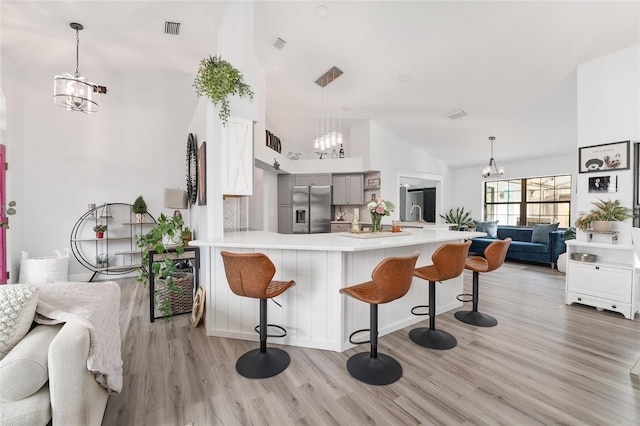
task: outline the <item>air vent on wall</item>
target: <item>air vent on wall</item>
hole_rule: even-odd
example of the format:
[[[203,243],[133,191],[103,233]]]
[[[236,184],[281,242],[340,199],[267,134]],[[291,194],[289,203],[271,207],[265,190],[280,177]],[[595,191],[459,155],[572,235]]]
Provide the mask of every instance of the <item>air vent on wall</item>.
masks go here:
[[[178,22],[165,21],[164,29],[164,33],[166,34],[173,35],[179,35],[180,31],[181,24],[182,23]]]
[[[286,41],[278,37],[275,41],[274,40],[273,46],[279,50],[280,50],[286,45]]]

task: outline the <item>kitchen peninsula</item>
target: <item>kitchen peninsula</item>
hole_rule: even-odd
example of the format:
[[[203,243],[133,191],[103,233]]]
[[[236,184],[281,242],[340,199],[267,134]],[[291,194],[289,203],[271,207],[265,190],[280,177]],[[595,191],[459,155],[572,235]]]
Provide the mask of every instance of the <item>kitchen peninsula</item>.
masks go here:
[[[269,322],[287,328],[287,336],[272,342],[341,352],[353,346],[348,341],[349,334],[358,329],[369,328],[369,306],[352,298],[344,297],[338,292],[340,288],[370,280],[371,272],[383,258],[391,256],[407,256],[419,250],[418,266],[429,265],[434,251],[443,243],[456,242],[485,235],[479,232],[461,232],[438,229],[416,228],[403,235],[378,238],[351,238],[338,233],[296,235],[257,231],[226,233],[223,238],[215,240],[196,240],[189,244],[201,247],[201,263],[206,275],[200,281],[206,283],[206,305],[205,324],[207,335],[252,340],[259,340],[254,328],[259,321],[258,301],[237,296],[229,290],[220,251],[266,253],[276,266],[275,280],[296,280],[296,285],[275,299],[277,303],[269,303]],[[412,306],[428,304],[428,284],[415,277],[407,296],[380,307],[379,332],[384,335],[425,319],[411,315]],[[460,306],[455,296],[462,293],[462,276],[438,285],[437,296],[437,312],[441,313]]]

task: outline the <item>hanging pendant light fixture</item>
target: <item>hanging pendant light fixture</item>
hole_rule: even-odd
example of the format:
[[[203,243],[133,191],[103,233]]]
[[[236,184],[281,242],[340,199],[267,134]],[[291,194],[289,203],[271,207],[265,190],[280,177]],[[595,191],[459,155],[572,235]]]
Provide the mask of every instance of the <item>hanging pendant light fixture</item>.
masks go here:
[[[79,31],[83,29],[83,25],[76,23],[71,23],[70,27],[76,31],[76,69],[73,75],[67,73],[55,76],[54,81],[54,101],[56,105],[67,108],[72,111],[80,111],[86,113],[98,112],[98,104],[92,100],[93,95],[97,88],[95,84],[89,82],[79,73]]]
[[[492,136],[489,138],[491,145],[491,155],[488,166],[484,167],[482,171],[482,178],[486,178],[493,175],[500,176],[504,174],[504,169],[498,167],[494,158],[493,151],[493,142],[496,138]]]
[[[316,136],[314,140],[314,148],[323,151],[328,149],[335,148],[342,144],[344,140],[341,130],[341,116],[338,117],[338,125],[336,128],[336,106],[331,104],[331,99],[325,91],[327,85],[343,74],[343,71],[334,66],[326,72],[314,82],[322,88],[320,100],[321,108],[320,120],[320,134],[318,134],[318,121],[316,121]]]

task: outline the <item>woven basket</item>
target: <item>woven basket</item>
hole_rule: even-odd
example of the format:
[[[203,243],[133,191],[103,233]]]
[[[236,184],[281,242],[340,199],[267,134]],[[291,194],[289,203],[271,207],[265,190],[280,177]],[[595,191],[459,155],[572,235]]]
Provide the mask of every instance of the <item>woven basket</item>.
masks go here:
[[[193,299],[194,277],[192,268],[189,268],[171,273],[173,284],[181,289],[181,293],[170,290],[163,279],[158,279],[156,284],[157,292],[157,306],[168,299],[172,315],[191,312],[193,307]]]
[[[40,257],[29,258],[28,253],[23,251],[21,257],[20,272],[19,283],[26,284],[48,283],[55,282],[63,282],[68,281],[68,275],[69,253],[68,249],[64,249],[63,252],[56,250],[56,256]]]

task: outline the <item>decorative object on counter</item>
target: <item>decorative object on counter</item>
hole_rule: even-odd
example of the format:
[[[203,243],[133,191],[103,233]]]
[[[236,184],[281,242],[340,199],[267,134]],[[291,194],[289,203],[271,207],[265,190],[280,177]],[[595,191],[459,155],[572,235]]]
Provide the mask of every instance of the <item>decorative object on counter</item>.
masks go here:
[[[367,186],[370,187],[376,187],[380,186],[380,178],[370,178],[372,179],[367,179]]]
[[[318,151],[314,152],[319,155],[319,158],[320,160],[323,159],[324,155],[328,154],[324,152],[316,152]]]
[[[99,268],[103,268],[108,267],[108,255],[105,253],[101,253],[96,256],[96,267]]]
[[[359,219],[359,210],[358,208],[354,208],[353,213],[352,225],[351,230],[354,231],[358,231],[360,230]]]
[[[164,207],[170,209],[175,209],[173,215],[182,218],[182,213],[181,215],[180,209],[188,209],[187,191],[179,189],[171,188],[165,188],[164,193]]]
[[[341,206],[338,207],[338,211],[336,214],[336,220],[339,221],[344,221],[344,218],[345,214]]]
[[[137,223],[142,223],[143,215],[148,212],[147,211],[147,205],[142,195],[139,195],[135,200],[132,206],[132,210],[135,215],[136,224]]]
[[[338,126],[336,129],[336,109],[338,109],[335,104],[332,108],[329,104],[328,96],[321,96],[323,116],[319,118],[320,124],[320,132],[318,135],[318,119],[316,122],[316,137],[314,140],[314,148],[323,151],[327,149],[336,147],[343,144],[344,139],[341,130],[341,117],[338,118]],[[343,74],[343,71],[334,66],[318,78],[315,83],[324,89],[330,83]],[[330,127],[330,109],[333,109],[332,125]],[[326,110],[326,124],[324,115]]]
[[[196,89],[197,96],[205,95],[211,100],[214,106],[220,106],[219,116],[222,121],[223,126],[226,126],[230,114],[229,95],[248,96],[252,102],[254,94],[249,85],[244,82],[242,73],[227,61],[215,55],[201,60],[197,75],[192,86]]]
[[[10,201],[7,205],[0,208],[0,228],[9,229],[9,218],[6,216],[15,215],[16,213],[15,207],[17,203],[14,201]]]
[[[482,177],[485,178],[489,177],[493,175],[500,176],[504,174],[504,168],[498,168],[497,164],[494,158],[493,149],[493,142],[496,138],[493,136],[489,137],[491,145],[491,155],[489,163],[482,171]]]
[[[266,146],[270,148],[279,153],[281,153],[281,142],[280,138],[276,136],[271,132],[269,130],[265,130],[266,134]]]
[[[473,229],[477,227],[471,215],[471,211],[467,212],[464,211],[464,207],[456,207],[454,212],[454,208],[450,209],[448,213],[444,215],[440,215],[441,218],[444,219],[445,223],[452,224],[450,228],[456,231],[460,230]]]
[[[105,224],[98,224],[93,227],[93,231],[96,232],[96,238],[100,239],[104,237],[104,231],[105,233],[107,229],[107,225]]]
[[[298,152],[294,153],[291,151],[289,151],[287,155],[287,158],[291,160],[297,160],[301,158],[302,154],[303,153]]]
[[[395,210],[395,206],[390,202],[382,199],[378,199],[370,202],[367,206],[371,216],[372,224],[371,233],[382,232],[381,221],[382,216],[389,216],[391,211]]]
[[[197,144],[194,134],[189,132],[187,142],[186,174],[186,183],[187,195],[189,203],[193,205],[196,201],[198,186],[199,186],[198,171],[199,164]]]
[[[274,170],[280,170],[280,162],[279,164],[276,158],[274,158],[274,161],[273,166]]]
[[[401,225],[401,221],[397,220],[393,220],[392,223],[392,232],[397,233],[402,231]]]
[[[339,158],[344,158],[345,156],[344,147],[343,149],[343,144],[339,145],[341,146],[339,152]]]
[[[579,148],[579,173],[599,172],[605,170],[625,170],[630,168],[630,141],[622,141],[611,143],[583,147]]]
[[[612,222],[617,221],[622,221],[634,217],[633,211],[629,208],[621,206],[621,200],[606,200],[598,199],[598,202],[591,202],[596,208],[591,209],[589,213],[581,214],[577,219],[575,223],[576,228],[586,232],[591,226],[595,232],[609,232],[612,228]]]
[[[335,149],[334,148],[331,154],[331,159],[336,159],[338,158],[338,154],[337,154]]]

